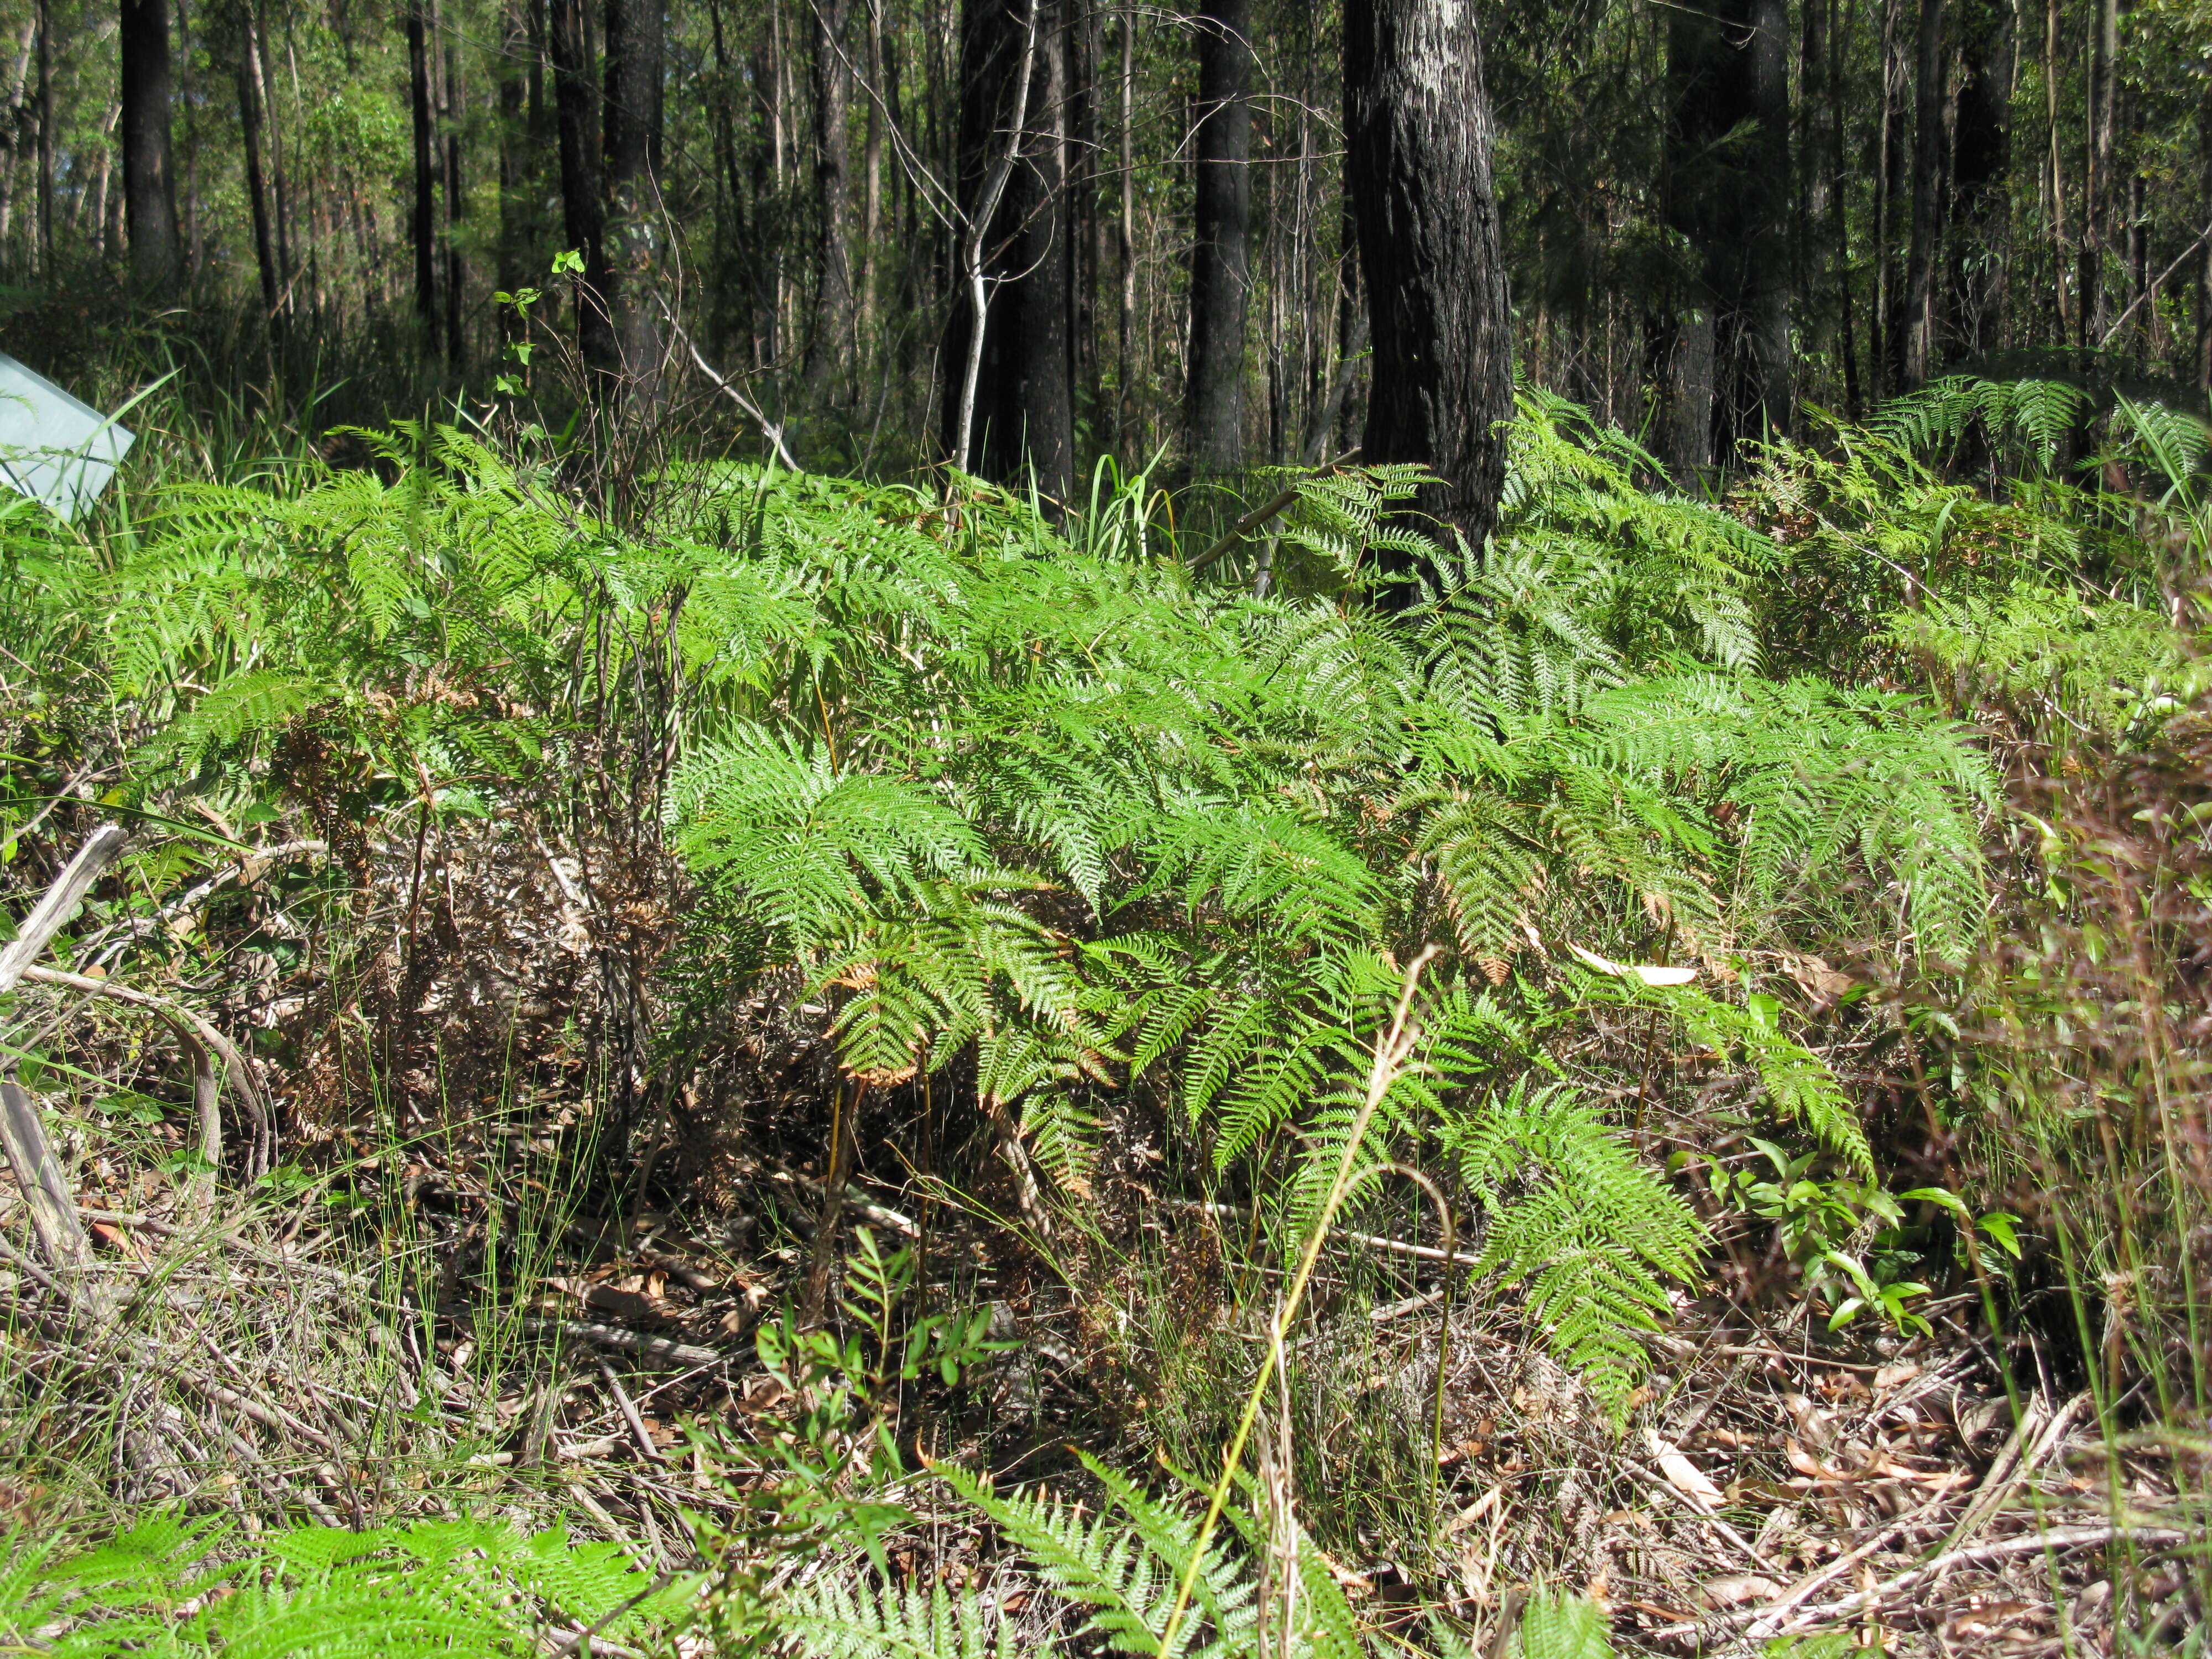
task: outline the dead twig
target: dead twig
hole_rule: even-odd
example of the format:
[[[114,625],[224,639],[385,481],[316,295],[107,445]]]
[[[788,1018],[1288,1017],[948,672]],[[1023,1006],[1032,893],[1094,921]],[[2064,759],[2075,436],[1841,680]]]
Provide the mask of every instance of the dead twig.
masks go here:
[[[600,1323],[526,1317],[520,1322],[523,1329],[532,1334],[560,1335],[617,1350],[637,1352],[647,1358],[687,1366],[712,1366],[722,1364],[729,1357],[716,1350]]]
[[[611,1393],[618,1410],[632,1435],[642,1455],[650,1462],[665,1463],[667,1459],[653,1441],[638,1408],[623,1389],[612,1366],[601,1357],[596,1362],[603,1378]]]
[[[21,977],[94,995],[100,995],[154,1011],[184,1038],[188,1026],[191,1035],[186,1045],[196,1040],[222,1058],[231,1085],[254,1125],[254,1147],[248,1166],[249,1176],[263,1175],[273,1164],[275,1147],[272,1121],[252,1072],[241,1053],[210,1022],[189,1007],[171,999],[106,981],[62,970],[33,967],[25,969]],[[219,1119],[215,1130],[216,1157],[221,1157]],[[207,1145],[206,1118],[202,1116],[203,1147]]]

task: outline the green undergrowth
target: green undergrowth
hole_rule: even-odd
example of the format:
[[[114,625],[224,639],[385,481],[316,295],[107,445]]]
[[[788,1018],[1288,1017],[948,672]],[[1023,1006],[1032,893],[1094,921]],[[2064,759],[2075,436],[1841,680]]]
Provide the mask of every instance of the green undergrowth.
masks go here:
[[[4,857],[33,845],[41,805],[90,778],[107,808],[145,825],[103,926],[158,907],[256,843],[313,840],[324,861],[289,878],[293,913],[345,921],[325,972],[370,982],[371,891],[433,838],[574,854],[585,934],[657,1014],[634,1047],[665,1100],[704,1065],[748,997],[823,1023],[840,1064],[839,1096],[964,1110],[1013,1182],[1024,1235],[1084,1297],[1144,1277],[1105,1198],[1139,1145],[1176,1192],[1249,1218],[1231,1273],[1293,1260],[1341,1158],[1407,966],[1428,947],[1414,1041],[1354,1153],[1343,1224],[1385,1231],[1439,1196],[1465,1218],[1457,1284],[1535,1330],[1615,1428],[1634,1410],[1650,1338],[1705,1276],[1721,1230],[1778,1238],[1794,1290],[1828,1323],[1915,1327],[1914,1301],[1962,1259],[2002,1280],[2019,1237],[2000,1189],[1929,1188],[1824,1056],[1832,1044],[1936,1043],[1990,959],[2014,847],[1998,709],[2085,746],[2144,744],[2203,691],[2165,546],[2141,515],[2195,511],[2182,485],[2125,512],[2039,471],[2000,490],[1951,482],[1921,453],[1978,418],[2031,459],[2048,447],[2042,406],[1948,395],[1766,455],[1721,501],[1649,488],[1650,459],[1564,404],[1529,398],[1512,427],[1505,516],[1491,546],[1436,545],[1400,515],[1417,475],[1387,467],[1308,478],[1270,540],[1266,585],[1241,551],[1194,580],[1142,478],[1056,528],[1031,503],[961,480],[949,495],[710,462],[671,465],[607,514],[573,489],[561,458],[453,426],[360,434],[364,464],[130,492],[79,533],[23,505],[0,511],[0,596],[10,670]],[[1135,1643],[1188,1519],[1097,1464],[1121,1520],[941,1477],[1124,1644]],[[790,1633],[824,1652],[962,1650],[982,1641],[963,1602],[830,1580],[781,1604]],[[246,949],[305,961],[301,939],[219,906],[125,938],[100,963],[120,980],[210,975]],[[418,1529],[346,1562],[268,1544],[268,1571],[175,1629],[269,1614],[318,1584],[376,1598],[382,1572],[452,1536]],[[2179,428],[2149,416],[2116,428],[2117,464],[2174,481],[2199,459]],[[409,1084],[398,993],[373,1090],[389,1128]],[[1922,1095],[1947,1132],[1979,1110],[1971,1054]],[[1244,1569],[1205,1567],[1206,1629],[1228,1644]],[[1317,1584],[1296,1642],[1314,1653],[1357,1650]],[[1189,1462],[1220,1445],[1220,1407],[1188,1412],[1169,1449]],[[542,1547],[477,1540],[468,1561],[523,1575]],[[619,1134],[580,1162],[629,1178]]]

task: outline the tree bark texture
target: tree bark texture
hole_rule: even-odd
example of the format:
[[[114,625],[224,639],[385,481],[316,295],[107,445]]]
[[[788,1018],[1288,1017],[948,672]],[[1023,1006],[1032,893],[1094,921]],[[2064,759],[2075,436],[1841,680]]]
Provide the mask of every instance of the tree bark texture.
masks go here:
[[[1936,265],[1942,237],[1942,202],[1944,179],[1945,0],[1920,0],[1916,55],[1914,142],[1911,169],[1910,231],[1903,299],[1902,376],[1906,387],[1925,382],[1936,362]]]
[[[661,392],[662,322],[658,308],[662,240],[659,192],[663,123],[664,22],[660,0],[607,0],[605,118],[606,252],[612,325],[622,375],[632,395],[645,403],[656,403]]]
[[[2193,259],[2196,271],[2195,312],[2195,377],[2197,386],[2212,390],[2212,239],[2209,239]],[[2197,116],[2197,137],[2199,153],[2200,184],[2199,216],[2201,223],[2212,224],[2212,82],[2208,82],[2200,97]]]
[[[272,332],[277,330],[281,284],[274,246],[265,180],[262,163],[262,115],[259,83],[252,66],[252,37],[249,31],[240,44],[235,67],[246,179],[264,317]]]
[[[425,355],[435,356],[438,348],[439,319],[437,311],[434,136],[427,18],[422,3],[410,3],[404,13],[410,77],[414,191],[410,222],[415,276],[415,308],[423,332]]]
[[[1962,11],[1962,79],[1959,88],[1950,167],[1956,246],[1950,263],[1949,331],[1959,349],[1977,355],[1998,349],[2009,248],[2010,113],[2016,44],[2011,6],[1996,0],[1966,0]]]
[[[1442,481],[1422,493],[1420,507],[1480,546],[1493,527],[1504,476],[1504,441],[1493,428],[1513,413],[1510,319],[1492,171],[1493,137],[1475,9],[1469,0],[1348,0],[1345,24],[1346,170],[1370,310],[1372,362],[1361,459],[1369,464],[1422,463]]]
[[[1249,0],[1203,0],[1196,24],[1199,101],[1195,143],[1195,236],[1191,270],[1190,333],[1186,409],[1192,465],[1201,474],[1234,472],[1243,462],[1252,199],[1249,159],[1251,131],[1250,88],[1254,66]]]
[[[553,68],[565,246],[580,255],[584,268],[574,283],[579,352],[588,369],[611,372],[619,362],[608,303],[604,207],[602,203],[598,95],[592,71],[586,0],[549,0],[548,47]]]
[[[853,327],[854,297],[850,246],[849,136],[852,79],[848,67],[853,0],[815,0],[811,76],[814,95],[814,166],[817,213],[815,310],[802,372],[807,385],[818,387],[829,382],[845,357]]]
[[[526,66],[533,56],[526,0],[503,0],[501,9],[501,46],[497,72],[500,190],[496,276],[500,290],[513,293],[526,285],[526,257],[532,224],[531,182],[534,173],[526,97],[528,88]]]
[[[457,377],[465,371],[466,360],[466,340],[464,321],[465,269],[459,231],[465,218],[466,198],[463,181],[462,127],[465,114],[464,88],[453,29],[442,29],[443,69],[441,104],[441,119],[445,127],[443,190],[447,233],[445,251],[445,341],[449,368]]]
[[[1075,489],[1073,253],[1066,196],[1066,0],[963,0],[961,15],[961,102],[957,153],[959,207],[971,227],[982,216],[993,179],[1012,155],[996,209],[981,228],[986,299],[969,470],[1014,489],[1034,485],[1050,514],[1062,514]],[[963,283],[958,283],[943,360],[951,367],[966,362],[977,319]],[[955,368],[946,376],[944,436],[947,453],[957,453],[964,377]],[[1024,52],[1031,53],[1024,118],[1015,126]],[[1033,46],[1027,29],[1033,3],[1037,22]]]
[[[2083,194],[2084,231],[2077,287],[2077,309],[2082,325],[2081,344],[2093,349],[2100,346],[2110,325],[2109,288],[2104,271],[2105,255],[2109,246],[2116,194],[2118,0],[2092,0],[2091,48],[2087,90],[2088,154]]]
[[[1787,430],[1790,411],[1790,160],[1786,6],[1782,0],[1719,0],[1714,7],[1677,10],[1670,15],[1668,66],[1670,97],[1663,216],[1685,262],[1678,298],[1669,462],[1683,477],[1734,456],[1737,441]]]
[[[42,275],[52,275],[54,260],[55,198],[55,117],[52,60],[52,0],[37,0],[37,91],[38,110],[36,146],[39,268]]]
[[[134,276],[149,285],[175,277],[181,263],[171,147],[172,70],[167,0],[122,0],[119,25],[121,139],[126,217]]]

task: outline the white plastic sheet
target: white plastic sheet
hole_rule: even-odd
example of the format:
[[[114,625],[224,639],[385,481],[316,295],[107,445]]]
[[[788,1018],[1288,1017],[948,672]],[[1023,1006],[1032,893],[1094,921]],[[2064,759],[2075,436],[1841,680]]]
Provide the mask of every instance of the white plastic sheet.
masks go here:
[[[134,441],[134,434],[3,354],[0,354],[0,482],[27,496],[44,502],[71,522],[96,501]]]

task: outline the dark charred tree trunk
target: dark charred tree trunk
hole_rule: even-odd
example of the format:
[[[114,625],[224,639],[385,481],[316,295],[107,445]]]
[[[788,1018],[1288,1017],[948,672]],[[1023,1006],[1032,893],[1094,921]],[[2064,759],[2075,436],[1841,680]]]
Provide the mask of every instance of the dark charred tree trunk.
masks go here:
[[[258,2],[250,9],[250,54],[264,117],[268,152],[270,198],[272,229],[281,285],[280,303],[288,315],[293,311],[295,261],[292,243],[290,198],[282,130],[274,91],[265,10]]]
[[[1493,527],[1504,476],[1504,441],[1493,428],[1513,412],[1510,319],[1492,169],[1493,139],[1475,8],[1459,0],[1348,0],[1345,24],[1346,171],[1370,311],[1372,363],[1361,459],[1370,464],[1419,462],[1442,480],[1422,494],[1421,508],[1480,546]]]
[[[441,114],[445,128],[443,187],[446,210],[445,339],[449,367],[457,377],[465,370],[466,337],[464,325],[465,269],[459,233],[465,218],[466,201],[463,182],[461,127],[465,118],[465,94],[453,30],[441,29],[443,50]]]
[[[415,276],[415,308],[422,328],[426,355],[435,356],[438,347],[439,319],[437,309],[434,136],[427,18],[422,3],[410,3],[405,14],[412,133],[413,197],[410,224]]]
[[[1961,350],[1976,354],[1992,352],[2001,344],[2009,243],[2010,108],[2016,47],[2011,7],[1996,0],[1967,0],[1962,52],[1963,78],[1959,88],[1951,162],[1954,215],[1959,238],[1950,274],[1951,335]]]
[[[662,148],[664,28],[661,0],[608,0],[606,13],[605,112],[606,253],[613,331],[623,378],[631,396],[644,404],[657,403],[660,395],[662,337],[659,300],[660,205],[659,189]]]
[[[1192,465],[1200,473],[1231,473],[1242,465],[1246,368],[1252,196],[1249,161],[1251,127],[1250,88],[1254,66],[1249,0],[1203,0],[1197,24],[1199,116],[1196,131],[1195,239],[1192,261],[1189,361],[1186,409]]]
[[[1669,368],[1667,460],[1678,478],[1687,482],[1713,465],[1717,392],[1715,373],[1717,325],[1731,258],[1741,252],[1727,235],[1739,182],[1730,164],[1729,141],[1752,121],[1753,112],[1748,46],[1753,27],[1749,0],[1719,0],[1715,9],[1677,10],[1669,14],[1668,64],[1669,118],[1664,171],[1663,222],[1674,235],[1684,261],[1660,346]]]
[[[177,0],[178,67],[182,91],[185,127],[183,141],[184,159],[179,238],[185,259],[185,275],[187,282],[198,283],[204,264],[204,220],[200,209],[198,100],[194,77],[194,61],[188,0]]]
[[[1908,79],[1903,41],[1903,0],[1883,0],[1878,60],[1881,89],[1881,112],[1871,258],[1875,277],[1873,311],[1875,397],[1896,393],[1904,378],[1904,283],[1895,256],[1900,203],[1909,201],[1909,157],[1912,147],[1905,85]]]
[[[965,428],[968,470],[1015,488],[1034,486],[1051,514],[1062,514],[1075,489],[1072,250],[1066,201],[1066,15],[1064,0],[963,0],[961,16],[960,115],[956,141],[961,229],[953,308],[947,335],[944,439],[948,455],[959,463]],[[984,293],[980,343],[971,277],[979,276]],[[967,405],[971,345],[975,347],[972,408]]]
[[[181,264],[171,149],[172,73],[167,0],[122,0],[119,27],[121,143],[127,228],[135,277],[149,284],[173,279]]]
[[[1748,351],[1741,356],[1733,436],[1757,438],[1788,433],[1792,416],[1790,219],[1792,212],[1787,0],[1753,0],[1754,32],[1750,45],[1753,112],[1758,129],[1745,164],[1743,281],[1740,306],[1741,337]]]
[[[1847,13],[1832,18],[1827,42],[1827,71],[1825,80],[1827,142],[1823,159],[1827,173],[1826,195],[1832,243],[1837,273],[1839,337],[1844,378],[1846,414],[1856,419],[1863,403],[1856,324],[1846,191],[1844,104],[1845,56],[1848,16]]]
[[[1784,0],[1720,0],[1713,8],[1674,11],[1670,17],[1668,60],[1670,105],[1665,173],[1664,221],[1686,252],[1674,301],[1668,460],[1680,478],[1733,459],[1737,442],[1787,430],[1790,416],[1790,188],[1786,15]]]
[[[815,304],[803,370],[805,382],[816,388],[828,384],[844,359],[853,329],[854,299],[850,240],[849,136],[852,79],[849,70],[851,0],[815,0],[811,75],[814,100],[814,168],[817,219],[815,258]]]
[[[1920,0],[1915,77],[1915,122],[1911,172],[1910,231],[1903,299],[1901,368],[1905,386],[1917,386],[1926,380],[1937,359],[1935,266],[1942,235],[1942,217],[1945,82],[1944,0]]]
[[[548,43],[553,73],[566,249],[580,255],[583,269],[574,280],[579,351],[587,368],[603,373],[615,369],[619,361],[608,302],[597,90],[592,75],[585,0],[550,0]]]
[[[273,337],[279,331],[278,313],[281,283],[274,246],[267,191],[262,161],[263,140],[259,82],[252,68],[250,33],[240,41],[237,56],[236,74],[245,173],[264,316]]]

